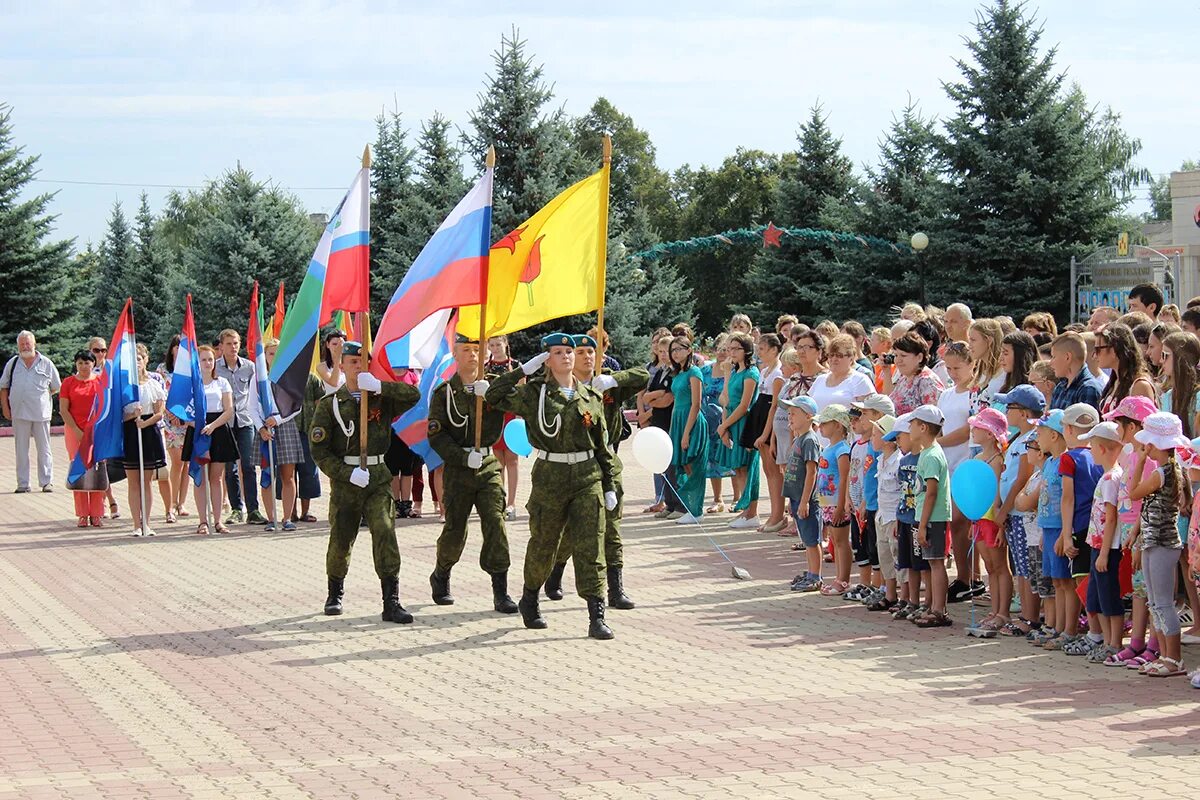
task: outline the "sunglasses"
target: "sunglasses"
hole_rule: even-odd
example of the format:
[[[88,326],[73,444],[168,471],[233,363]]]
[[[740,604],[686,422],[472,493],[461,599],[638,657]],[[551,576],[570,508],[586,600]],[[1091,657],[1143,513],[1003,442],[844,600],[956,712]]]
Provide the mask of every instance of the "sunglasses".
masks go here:
[[[848,413],[851,419],[856,419],[862,417],[862,411],[855,408],[851,408]]]
[[[107,348],[92,348],[91,351],[93,353],[104,353],[108,352]]]

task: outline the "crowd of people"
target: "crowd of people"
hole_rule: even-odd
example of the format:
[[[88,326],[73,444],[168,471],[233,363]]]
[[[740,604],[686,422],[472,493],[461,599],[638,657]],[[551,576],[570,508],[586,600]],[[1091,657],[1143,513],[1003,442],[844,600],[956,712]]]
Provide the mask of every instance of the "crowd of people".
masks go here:
[[[856,321],[807,325],[786,314],[764,333],[744,314],[733,315],[727,332],[699,344],[686,323],[653,334],[649,385],[636,401],[637,421],[669,430],[676,451],[670,470],[654,478],[657,502],[644,511],[685,525],[729,513],[728,527],[792,537],[802,567],[790,589],[861,602],[866,609],[926,628],[950,626],[949,603],[989,603],[989,610],[964,621],[974,635],[1021,637],[1038,647],[1159,678],[1186,674],[1180,644],[1199,644],[1200,502],[1200,413],[1200,297],[1181,312],[1152,284],[1130,290],[1127,310],[1097,307],[1087,321],[1059,329],[1052,314],[976,319],[967,305],[898,307],[894,325],[867,330]],[[996,483],[989,511],[977,520],[963,512],[950,489],[954,474],[968,461],[980,461]],[[704,507],[704,482],[711,488],[711,503]],[[1200,689],[1200,669],[1190,679]]]

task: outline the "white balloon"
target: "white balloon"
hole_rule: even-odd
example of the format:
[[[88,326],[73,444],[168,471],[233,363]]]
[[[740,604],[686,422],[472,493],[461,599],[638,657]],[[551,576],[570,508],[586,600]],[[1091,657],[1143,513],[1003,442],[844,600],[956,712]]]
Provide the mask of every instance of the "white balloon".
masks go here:
[[[632,440],[632,448],[634,456],[641,465],[652,473],[665,473],[670,465],[672,460],[674,448],[670,436],[660,428],[651,427],[640,429]]]

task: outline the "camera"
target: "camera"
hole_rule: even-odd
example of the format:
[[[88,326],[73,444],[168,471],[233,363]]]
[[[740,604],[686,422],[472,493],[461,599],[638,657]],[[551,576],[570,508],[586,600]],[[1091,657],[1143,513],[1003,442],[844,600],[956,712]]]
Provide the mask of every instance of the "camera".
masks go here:
[[[884,365],[890,366],[895,364],[895,355],[892,353],[887,353],[882,356],[882,361]]]

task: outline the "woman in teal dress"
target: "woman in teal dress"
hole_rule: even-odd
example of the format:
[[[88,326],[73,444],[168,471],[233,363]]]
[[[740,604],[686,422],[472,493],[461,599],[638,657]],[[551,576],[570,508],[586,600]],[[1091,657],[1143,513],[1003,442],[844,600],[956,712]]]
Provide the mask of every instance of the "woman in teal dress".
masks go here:
[[[753,362],[755,351],[753,340],[745,334],[735,333],[729,339],[730,376],[726,383],[725,419],[717,428],[722,445],[717,460],[720,465],[734,470],[733,482],[736,502],[733,510],[741,512],[730,524],[731,528],[757,528],[759,524],[757,510],[759,483],[759,455],[757,449],[741,447],[740,441],[746,422],[746,414],[757,393],[759,373]]]
[[[687,524],[697,521],[702,514],[709,449],[709,434],[707,422],[701,411],[703,381],[700,368],[693,364],[691,343],[686,337],[678,336],[671,341],[669,353],[671,375],[671,389],[674,400],[670,428],[673,450],[672,463],[675,474],[676,489],[687,513],[676,520],[678,524]]]
[[[701,412],[707,423],[709,438],[709,445],[706,475],[710,482],[713,496],[713,505],[707,509],[707,513],[723,513],[728,510],[722,498],[722,479],[733,476],[733,470],[722,466],[716,461],[721,445],[717,429],[724,416],[721,400],[728,371],[728,344],[729,334],[723,332],[715,340],[715,359],[701,367],[703,386],[701,405]]]

